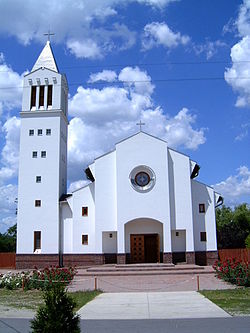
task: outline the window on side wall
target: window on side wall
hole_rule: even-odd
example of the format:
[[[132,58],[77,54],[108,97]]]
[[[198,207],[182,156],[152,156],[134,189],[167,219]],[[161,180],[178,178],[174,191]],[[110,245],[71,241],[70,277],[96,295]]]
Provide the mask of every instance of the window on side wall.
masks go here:
[[[88,216],[88,207],[82,207],[82,216]]]
[[[35,200],[35,207],[41,207],[41,200]]]
[[[199,204],[199,213],[205,213],[205,204],[203,203],[201,204]]]
[[[200,232],[200,241],[202,242],[206,242],[206,232]]]
[[[88,235],[82,235],[82,245],[88,245]]]
[[[41,248],[41,231],[34,231],[34,253],[36,250],[40,250]]]

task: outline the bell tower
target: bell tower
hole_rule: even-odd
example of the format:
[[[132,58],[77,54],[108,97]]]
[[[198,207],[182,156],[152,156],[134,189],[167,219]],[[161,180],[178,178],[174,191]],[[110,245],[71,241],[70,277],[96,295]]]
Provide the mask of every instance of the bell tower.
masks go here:
[[[48,40],[30,73],[24,76],[22,109],[20,113],[21,119],[20,147],[18,193],[17,246],[17,267],[24,267],[24,261],[33,258],[36,263],[46,254],[50,256],[50,262],[58,263],[58,256],[60,252],[60,227],[59,200],[62,194],[66,194],[67,180],[67,152],[68,100],[68,87],[65,75],[60,74],[49,42]]]

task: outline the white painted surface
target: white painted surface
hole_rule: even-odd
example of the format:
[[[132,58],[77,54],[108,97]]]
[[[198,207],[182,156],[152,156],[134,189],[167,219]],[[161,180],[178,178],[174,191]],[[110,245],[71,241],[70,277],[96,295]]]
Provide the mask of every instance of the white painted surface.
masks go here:
[[[105,253],[117,253],[117,232],[111,231],[107,231],[109,232],[103,232],[102,235],[102,252]]]

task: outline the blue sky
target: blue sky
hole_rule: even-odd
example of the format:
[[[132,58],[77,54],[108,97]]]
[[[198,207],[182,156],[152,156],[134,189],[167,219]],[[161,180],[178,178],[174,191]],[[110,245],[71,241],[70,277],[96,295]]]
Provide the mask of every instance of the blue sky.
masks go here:
[[[68,180],[69,191],[85,184],[83,169],[96,157],[113,148],[116,142],[138,131],[136,124],[140,119],[146,123],[143,130],[166,140],[170,146],[188,155],[201,166],[199,180],[214,187],[224,196],[226,204],[232,206],[245,202],[250,203],[250,134],[250,0],[201,0],[90,0],[43,0],[43,7],[39,1],[0,0],[0,194],[0,232],[4,231],[15,222],[15,199],[17,195],[17,183],[20,117],[22,91],[21,87],[23,74],[30,71],[46,42],[44,34],[50,28],[55,34],[50,40],[60,72],[66,73],[69,85],[69,121]]]

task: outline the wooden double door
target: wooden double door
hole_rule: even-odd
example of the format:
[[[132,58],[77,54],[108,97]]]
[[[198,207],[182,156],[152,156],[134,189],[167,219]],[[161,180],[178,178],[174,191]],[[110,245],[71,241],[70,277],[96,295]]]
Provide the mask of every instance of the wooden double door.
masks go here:
[[[155,263],[160,262],[160,241],[159,234],[131,234],[130,237],[130,245],[131,263]]]

